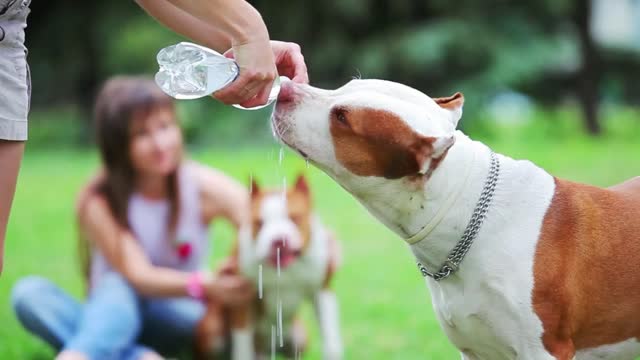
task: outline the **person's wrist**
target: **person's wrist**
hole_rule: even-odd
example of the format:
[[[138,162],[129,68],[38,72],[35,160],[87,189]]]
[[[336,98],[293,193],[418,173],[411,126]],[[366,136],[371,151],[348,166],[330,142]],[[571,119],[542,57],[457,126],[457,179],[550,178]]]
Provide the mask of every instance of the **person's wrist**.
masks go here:
[[[259,44],[261,43],[270,45],[270,39],[268,33],[262,34],[257,34],[244,34],[237,37],[233,37],[231,40],[232,47],[235,48],[241,47],[254,44]]]
[[[270,41],[268,30],[259,13],[254,9],[256,15],[252,22],[240,27],[231,33],[231,41],[232,47],[235,47],[253,43],[266,42]]]
[[[207,297],[210,286],[211,280],[211,276],[209,272],[191,272],[187,280],[186,291],[189,296],[195,299],[203,300]]]

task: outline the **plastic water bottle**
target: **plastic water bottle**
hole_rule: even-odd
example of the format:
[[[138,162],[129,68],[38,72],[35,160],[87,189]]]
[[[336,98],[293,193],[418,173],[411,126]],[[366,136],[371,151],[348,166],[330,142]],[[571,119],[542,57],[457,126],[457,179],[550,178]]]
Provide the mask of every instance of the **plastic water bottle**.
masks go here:
[[[239,74],[239,66],[233,59],[229,59],[214,50],[195,44],[187,42],[182,42],[161,49],[157,55],[157,61],[159,65],[159,70],[155,76],[156,83],[166,94],[177,99],[195,99],[211,95],[212,93],[225,87],[235,80]],[[276,100],[280,89],[280,79],[276,78],[266,104],[251,108],[246,108],[239,105],[232,105],[238,108],[252,110],[259,109],[269,105]]]

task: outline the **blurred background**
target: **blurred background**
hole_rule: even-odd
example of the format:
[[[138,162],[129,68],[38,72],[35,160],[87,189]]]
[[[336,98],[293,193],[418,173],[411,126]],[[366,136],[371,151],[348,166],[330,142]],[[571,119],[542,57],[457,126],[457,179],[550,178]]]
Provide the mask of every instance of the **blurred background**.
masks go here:
[[[640,102],[640,82],[631,80],[640,70],[640,0],[559,0],[519,1],[512,0],[457,1],[455,6],[444,0],[329,0],[321,2],[270,0],[251,1],[262,14],[273,38],[296,42],[303,46],[312,84],[333,89],[356,77],[389,79],[407,84],[435,97],[463,90],[467,99],[463,127],[485,119],[503,122],[523,122],[534,120],[540,112],[571,110],[580,127],[572,129],[598,136],[607,133],[611,114]],[[33,110],[30,146],[56,143],[90,145],[90,110],[97,87],[110,75],[126,73],[154,73],[156,69],[155,55],[160,48],[182,39],[158,24],[131,1],[77,3],[71,0],[33,1],[27,36],[33,79]],[[270,141],[270,134],[262,131],[261,114],[236,112],[212,101],[196,101],[183,104],[185,127],[190,143],[211,143],[211,133],[225,133],[223,143]],[[545,114],[540,121],[558,120]]]
[[[530,159],[557,176],[603,186],[640,174],[640,80],[640,0],[459,0],[454,3],[444,0],[336,0],[314,1],[257,0],[251,2],[262,14],[273,38],[301,44],[313,86],[337,88],[355,77],[386,79],[404,83],[435,97],[462,91],[467,98],[461,128],[471,136],[510,156]],[[92,140],[91,111],[96,90],[107,77],[122,74],[153,74],[157,68],[155,56],[160,48],[184,40],[155,22],[132,1],[57,1],[32,1],[27,38],[33,83],[30,135],[9,227],[6,264],[0,290],[0,359],[51,358],[51,352],[19,327],[9,310],[9,290],[14,281],[27,274],[44,274],[81,297],[82,287],[75,261],[74,195],[99,164]],[[193,157],[228,173],[245,184],[250,174],[273,186],[301,171],[309,174],[319,214],[338,233],[345,249],[345,263],[336,285],[342,306],[342,323],[348,359],[453,359],[458,357],[435,322],[426,288],[402,242],[376,223],[358,204],[325,176],[288,153],[282,164],[268,125],[270,109],[243,112],[208,99],[179,102],[180,119]],[[216,234],[216,257],[224,255],[233,234],[222,224]],[[307,358],[320,359],[317,337]],[[309,326],[314,328],[311,311],[305,310]]]

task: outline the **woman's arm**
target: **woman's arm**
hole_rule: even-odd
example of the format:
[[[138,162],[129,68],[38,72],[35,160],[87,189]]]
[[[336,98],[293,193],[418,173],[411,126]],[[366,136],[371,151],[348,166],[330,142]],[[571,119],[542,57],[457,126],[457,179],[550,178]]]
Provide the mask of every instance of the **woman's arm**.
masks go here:
[[[244,0],[137,0],[141,7],[168,27],[199,42],[222,52],[228,49],[229,42],[233,49],[233,55],[240,68],[239,76],[234,82],[213,95],[225,104],[240,104],[246,107],[252,107],[266,103],[273,81],[278,74],[275,50],[272,46],[266,26],[257,10]],[[299,64],[298,48],[283,53],[287,59],[292,59]],[[296,77],[306,76],[306,66],[296,66]]]
[[[189,273],[167,268],[153,266],[147,256],[130,231],[122,228],[113,217],[106,201],[103,197],[93,194],[87,201],[80,222],[81,229],[101,252],[112,267],[126,278],[137,291],[148,296],[186,296]]]
[[[114,219],[105,200],[98,195],[93,194],[86,203],[86,207],[80,220],[81,228],[100,250],[112,267],[124,276],[133,287],[140,293],[147,296],[156,297],[188,296],[187,286],[190,281],[191,273],[185,272],[164,267],[158,267],[151,264],[147,256],[133,236],[130,231],[122,228]],[[216,298],[228,305],[243,304],[251,299],[253,292],[250,284],[243,280],[231,276],[217,275],[215,276],[200,278],[207,297]]]
[[[257,41],[268,41],[269,39],[267,28],[260,14],[254,7],[244,0],[163,0],[169,2],[178,8],[229,36],[232,46],[236,46],[246,44]],[[147,3],[154,2],[160,2],[157,0],[139,0]]]
[[[223,31],[196,17],[177,7],[167,0],[137,0],[137,3],[149,14],[161,23],[175,32],[193,40],[195,42],[216,50],[222,53],[231,47],[231,37]]]
[[[224,218],[232,224],[236,231],[236,236],[242,224],[246,224],[249,218],[249,195],[246,188],[230,177],[220,172],[205,166],[193,163],[199,186],[200,186],[201,202],[204,223],[208,223],[219,217]],[[229,255],[218,270],[219,273],[226,274],[237,274],[237,269],[238,242],[237,237]]]
[[[237,231],[248,219],[249,207],[249,195],[247,189],[235,180],[221,172],[199,164],[194,163],[189,165],[194,167],[200,189],[202,202],[203,220],[206,224],[218,217],[222,217],[230,222]]]

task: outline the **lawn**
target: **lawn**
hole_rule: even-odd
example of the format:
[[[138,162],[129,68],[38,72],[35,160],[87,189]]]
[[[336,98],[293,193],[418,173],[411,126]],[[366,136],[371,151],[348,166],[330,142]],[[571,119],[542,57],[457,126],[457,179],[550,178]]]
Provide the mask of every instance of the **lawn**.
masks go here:
[[[303,162],[290,152],[285,152],[284,159],[280,164],[279,145],[256,149],[196,150],[191,153],[193,158],[224,171],[246,184],[250,175],[267,185],[282,185],[284,175],[290,182],[298,172],[304,172],[309,176],[317,211],[327,225],[339,235],[344,252],[344,264],[334,281],[341,307],[341,324],[347,359],[459,359],[458,355],[441,331],[434,316],[428,292],[409,252],[401,240],[380,225],[354,200],[326,176],[313,168],[307,168]],[[81,185],[97,167],[98,158],[94,152],[85,150],[27,150],[24,160],[7,237],[5,269],[0,282],[0,359],[45,359],[54,356],[49,349],[22,329],[11,312],[9,297],[11,287],[21,277],[30,274],[46,276],[78,297],[83,293],[76,258],[76,241],[73,214],[74,196]],[[609,185],[640,174],[640,130],[636,124],[622,134],[593,140],[580,135],[559,137],[547,135],[547,130],[529,133],[525,127],[515,131],[504,130],[497,133],[477,132],[483,140],[497,151],[518,158],[528,158],[558,177],[599,185]],[[226,253],[233,235],[226,223],[215,223],[212,230],[213,249],[216,259]],[[304,310],[306,323],[312,330],[312,346],[305,359],[321,359],[315,321],[310,306]]]

